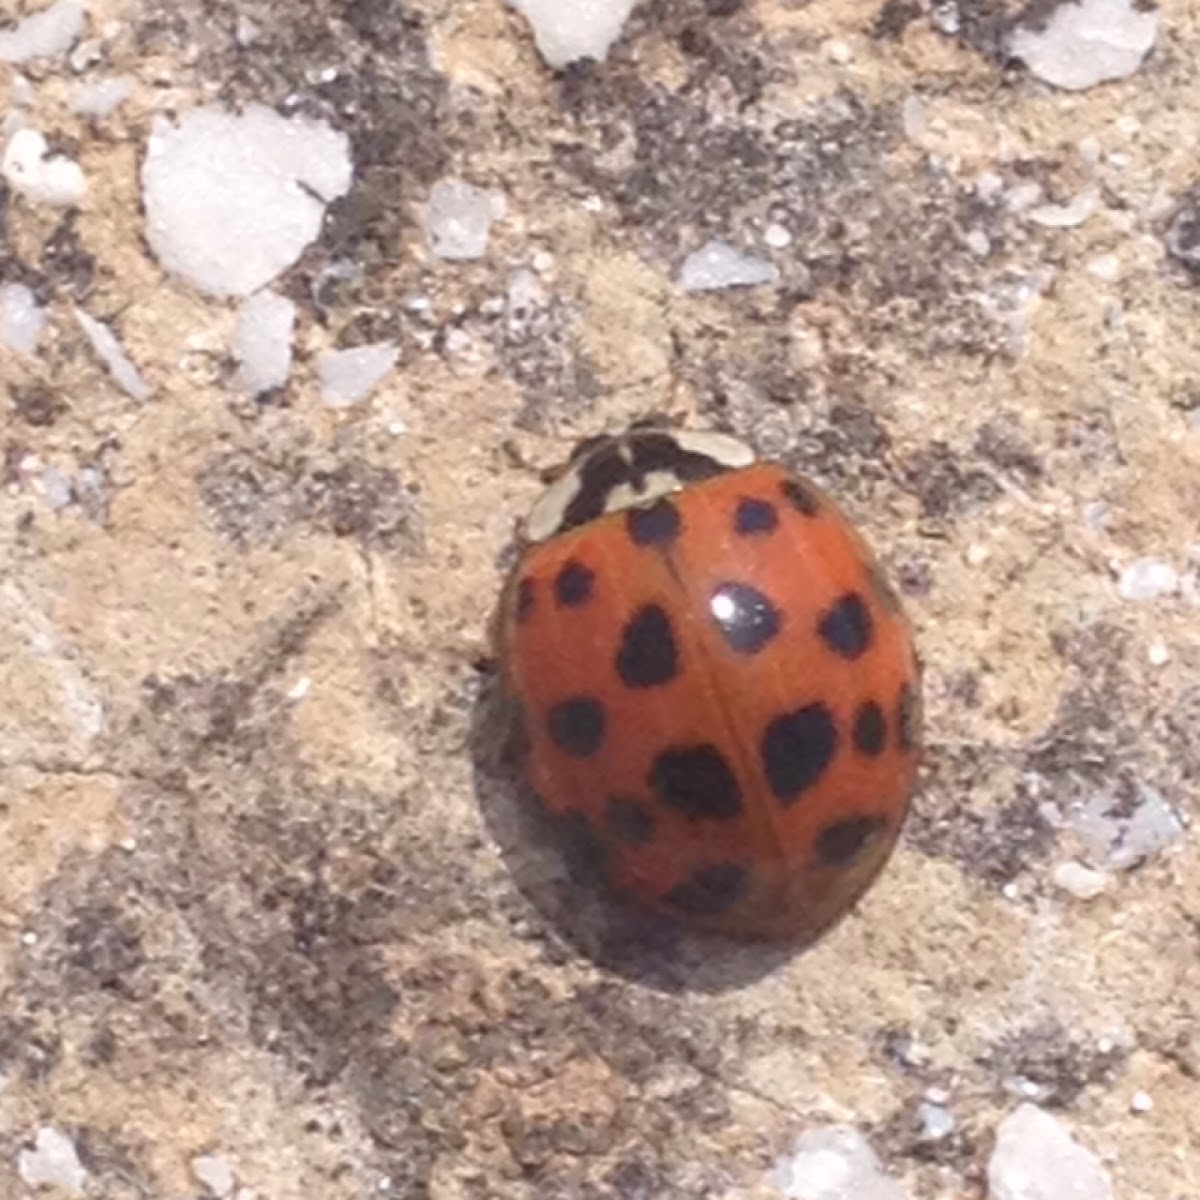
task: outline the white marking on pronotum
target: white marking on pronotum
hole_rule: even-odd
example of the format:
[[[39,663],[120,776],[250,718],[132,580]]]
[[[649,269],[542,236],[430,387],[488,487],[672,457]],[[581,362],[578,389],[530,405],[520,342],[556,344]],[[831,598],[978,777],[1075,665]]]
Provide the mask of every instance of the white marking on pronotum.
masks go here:
[[[566,472],[548,485],[530,511],[524,527],[525,538],[532,542],[544,541],[563,529],[566,512],[582,492],[584,467],[596,453],[616,451],[627,463],[632,463],[631,445],[649,433],[660,438],[665,435],[663,430],[636,430],[600,444],[571,465]],[[701,431],[674,431],[666,433],[684,453],[704,456],[728,469],[741,469],[755,462],[754,451],[738,439],[724,434]],[[626,482],[613,487],[606,496],[603,511],[609,513],[637,505],[647,504],[684,486],[684,482],[671,470],[652,471],[645,479],[645,487],[639,492]]]
[[[739,440],[729,435],[706,431],[676,431],[670,435],[681,448],[688,452],[701,454],[714,460],[731,470],[750,466],[755,460],[755,454],[751,448]]]

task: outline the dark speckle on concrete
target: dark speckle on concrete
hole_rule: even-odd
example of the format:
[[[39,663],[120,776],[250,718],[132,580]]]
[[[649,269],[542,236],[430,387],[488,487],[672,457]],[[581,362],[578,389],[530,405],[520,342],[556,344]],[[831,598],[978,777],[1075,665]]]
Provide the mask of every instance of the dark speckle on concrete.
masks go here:
[[[950,858],[959,863],[967,874],[999,887],[1026,873],[1040,868],[1056,848],[1058,836],[1033,798],[1019,793],[1014,798],[991,809],[980,811],[959,803],[935,813],[917,812],[909,825],[908,837],[917,849],[932,856]],[[934,766],[935,780],[941,771],[956,770],[945,762]],[[976,771],[968,770],[967,778],[974,776]]]
[[[1074,1105],[1088,1087],[1112,1083],[1125,1069],[1128,1050],[1109,1039],[1095,1037],[1088,1039],[1073,1033],[1055,1021],[1037,1023],[1003,1036],[984,1055],[981,1063],[991,1074],[997,1085],[1010,1089],[1024,1079],[1036,1087],[1037,1103],[1048,1108],[1061,1108]]]
[[[906,481],[918,497],[923,516],[933,519],[948,519],[966,512],[975,512],[997,498],[1001,490],[990,472],[974,466],[944,442],[936,441],[908,457],[903,468]]]
[[[424,544],[419,493],[392,467],[372,465],[356,455],[319,450],[284,427],[277,427],[273,436],[260,438],[256,446],[214,454],[196,479],[202,505],[219,531],[239,544],[275,542],[301,526],[342,537],[351,537],[366,545],[419,554]]]

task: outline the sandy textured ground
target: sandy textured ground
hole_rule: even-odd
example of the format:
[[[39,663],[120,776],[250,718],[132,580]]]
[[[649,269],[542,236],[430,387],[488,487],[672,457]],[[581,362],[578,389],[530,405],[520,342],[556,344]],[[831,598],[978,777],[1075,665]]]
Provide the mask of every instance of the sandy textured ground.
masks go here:
[[[248,1198],[770,1197],[764,1174],[802,1131],[834,1121],[858,1125],[912,1199],[980,1197],[995,1127],[1025,1085],[1109,1166],[1120,1200],[1200,1197],[1200,847],[1189,832],[1085,902],[1053,886],[1054,868],[1081,851],[1063,815],[1097,795],[1132,814],[1151,789],[1185,819],[1195,813],[1200,772],[1200,341],[1200,291],[1163,239],[1199,174],[1200,7],[1169,4],[1156,52],[1131,79],[1075,95],[1051,91],[997,53],[1007,11],[988,0],[964,0],[958,37],[903,1],[663,0],[640,8],[607,63],[557,78],[542,67],[522,20],[496,0],[209,0],[91,0],[103,68],[134,80],[131,98],[102,123],[71,115],[67,66],[35,68],[32,120],[85,166],[91,188],[83,209],[63,215],[0,192],[0,274],[29,283],[52,312],[39,357],[2,359],[0,516],[0,1196],[21,1197],[17,1153],[47,1123],[74,1137],[94,1195],[117,1200],[201,1195],[189,1161],[207,1151],[229,1160]],[[928,766],[914,819],[890,868],[856,913],[809,953],[783,961],[666,945],[650,956],[587,954],[572,935],[572,892],[537,882],[477,735],[490,664],[486,625],[510,555],[514,522],[575,438],[654,410],[739,432],[832,488],[869,533],[905,593],[927,665]],[[137,170],[152,115],[211,99],[279,103],[329,120],[353,138],[357,185],[281,288],[301,305],[297,366],[287,390],[253,405],[229,389],[234,306],[201,298],[164,276],[142,239]],[[480,263],[445,264],[426,250],[419,219],[432,183],[452,173],[505,192],[509,208]],[[369,401],[340,413],[321,404],[312,354],[383,337],[401,340],[401,366]],[[715,234],[774,258],[778,286],[687,297],[671,282],[682,256]],[[141,405],[115,387],[73,320],[74,304],[111,323],[155,392]],[[1098,186],[1098,210],[1078,228],[1043,228],[1005,207],[1003,193],[1033,180],[1055,201]],[[1118,595],[1118,572],[1147,554],[1175,566],[1186,592],[1136,604]],[[518,319],[496,301],[538,254],[540,303]],[[916,1108],[933,1087],[958,1122],[951,1137],[923,1141]],[[46,504],[45,467],[76,481],[70,505]],[[361,263],[359,279],[318,287],[331,260]],[[764,220],[792,231],[786,250],[762,247]],[[255,20],[261,39],[239,48],[237,15]],[[1000,200],[981,199],[977,179],[1000,177]]]

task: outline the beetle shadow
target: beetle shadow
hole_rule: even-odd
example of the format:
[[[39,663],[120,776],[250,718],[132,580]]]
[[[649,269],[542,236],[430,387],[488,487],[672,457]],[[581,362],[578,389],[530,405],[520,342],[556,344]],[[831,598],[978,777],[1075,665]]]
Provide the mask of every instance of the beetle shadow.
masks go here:
[[[717,993],[748,986],[804,952],[805,944],[750,942],[688,928],[666,916],[650,912],[613,893],[606,885],[605,846],[585,822],[567,820],[551,813],[525,780],[522,764],[526,748],[520,711],[504,694],[495,670],[485,672],[471,717],[470,743],[475,793],[486,826],[496,840],[515,885],[544,926],[539,935],[550,940],[562,939],[575,951],[601,967],[648,988],[669,993],[689,991]]]

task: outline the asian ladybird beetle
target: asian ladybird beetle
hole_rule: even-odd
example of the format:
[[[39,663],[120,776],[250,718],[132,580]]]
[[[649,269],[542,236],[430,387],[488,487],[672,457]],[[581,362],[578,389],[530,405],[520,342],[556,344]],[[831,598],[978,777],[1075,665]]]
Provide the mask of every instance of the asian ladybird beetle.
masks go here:
[[[528,783],[553,815],[587,831],[602,852],[605,876],[617,891],[689,923],[748,938],[813,941],[855,903],[888,860],[908,811],[920,754],[920,669],[906,616],[863,539],[818,488],[725,435],[635,426],[619,436],[604,435],[584,441],[527,516],[522,549],[497,611],[503,689],[523,717]]]

